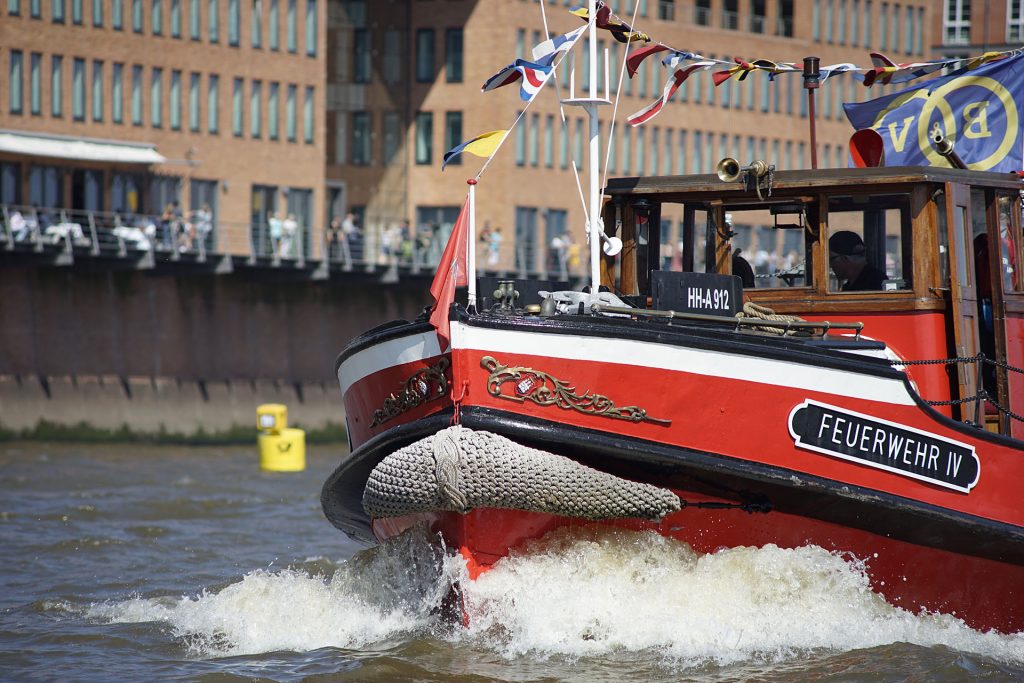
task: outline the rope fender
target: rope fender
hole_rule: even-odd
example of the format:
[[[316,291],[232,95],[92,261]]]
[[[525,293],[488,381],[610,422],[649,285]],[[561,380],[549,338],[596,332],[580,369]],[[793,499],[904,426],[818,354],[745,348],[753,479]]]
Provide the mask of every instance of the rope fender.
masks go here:
[[[393,517],[428,511],[450,511],[465,513],[476,506],[532,511],[592,520],[631,518],[657,520],[682,508],[681,500],[670,490],[617,477],[580,464],[568,458],[520,445],[500,435],[453,426],[400,449],[384,458],[371,472],[363,493],[363,508],[373,518]]]

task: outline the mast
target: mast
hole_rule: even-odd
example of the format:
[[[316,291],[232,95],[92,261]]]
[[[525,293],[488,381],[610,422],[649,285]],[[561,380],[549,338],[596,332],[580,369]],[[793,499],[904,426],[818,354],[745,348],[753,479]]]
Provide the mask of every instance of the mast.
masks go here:
[[[599,126],[597,110],[598,95],[597,84],[597,72],[596,0],[588,0],[589,16],[589,91],[591,101],[586,108],[589,120],[590,137],[588,159],[589,189],[589,224],[591,279],[591,303],[596,302],[600,283],[600,251],[601,245],[599,167]]]
[[[568,99],[563,101],[564,104],[582,107],[587,114],[589,126],[588,167],[588,177],[589,183],[587,209],[588,216],[587,231],[590,250],[590,303],[596,303],[600,282],[600,260],[602,241],[602,230],[600,210],[599,151],[599,135],[598,106],[610,104],[609,99],[603,99],[598,96],[597,76],[598,72],[597,56],[596,15],[596,0],[588,0],[589,35],[589,97]]]

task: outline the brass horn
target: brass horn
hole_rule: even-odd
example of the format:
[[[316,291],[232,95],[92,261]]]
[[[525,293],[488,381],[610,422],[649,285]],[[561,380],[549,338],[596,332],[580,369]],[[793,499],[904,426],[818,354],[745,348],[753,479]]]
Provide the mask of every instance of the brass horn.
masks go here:
[[[763,198],[762,190],[767,190],[767,195],[771,196],[775,167],[764,160],[756,160],[747,166],[741,166],[737,160],[730,157],[725,157],[716,166],[717,176],[724,182],[734,182],[739,181],[745,184],[747,190],[756,190],[759,198]]]
[[[727,157],[720,160],[716,167],[717,176],[724,182],[734,182],[739,179],[741,166],[735,158]]]
[[[750,165],[741,167],[736,159],[729,157],[725,157],[716,165],[716,172],[719,178],[724,182],[734,182],[740,179],[745,174],[750,174],[755,178],[759,179],[769,174],[771,168],[767,162],[763,160],[755,160]]]

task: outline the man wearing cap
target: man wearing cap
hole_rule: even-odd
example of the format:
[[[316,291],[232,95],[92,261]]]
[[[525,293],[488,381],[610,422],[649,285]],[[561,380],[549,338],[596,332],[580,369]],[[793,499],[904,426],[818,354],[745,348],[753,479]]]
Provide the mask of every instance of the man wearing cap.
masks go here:
[[[830,265],[833,271],[839,279],[845,281],[842,287],[842,291],[859,291],[882,290],[884,281],[888,279],[885,273],[867,262],[865,245],[861,237],[852,231],[838,231],[829,239],[830,259]]]

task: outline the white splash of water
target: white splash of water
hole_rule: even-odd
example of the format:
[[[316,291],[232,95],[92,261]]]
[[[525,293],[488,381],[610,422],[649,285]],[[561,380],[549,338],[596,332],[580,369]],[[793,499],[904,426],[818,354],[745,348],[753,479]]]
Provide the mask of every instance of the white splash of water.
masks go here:
[[[256,570],[218,592],[203,591],[200,595],[177,600],[136,598],[125,601],[91,606],[86,617],[118,623],[164,622],[200,656],[215,656],[253,654],[281,650],[306,651],[329,646],[359,650],[401,634],[422,630],[434,622],[433,614],[450,586],[440,578],[440,551],[420,532],[361,554],[341,567],[329,578],[292,569],[274,571]]]
[[[90,608],[90,617],[115,622],[165,622],[200,655],[237,655],[283,650],[305,651],[327,646],[364,650],[393,639],[411,640],[429,634],[485,647],[506,657],[582,657],[642,653],[668,666],[749,661],[779,661],[811,651],[843,651],[901,642],[924,646],[943,645],[1010,663],[1024,663],[1024,635],[981,634],[947,615],[915,615],[893,607],[872,591],[860,565],[819,548],[736,548],[698,557],[688,546],[650,533],[595,528],[558,530],[504,559],[475,581],[468,581],[461,558],[445,554],[422,529],[351,558],[329,578],[295,570],[255,571],[222,590],[176,600],[139,598]],[[470,627],[449,631],[441,627],[440,604],[455,582],[460,584]]]
[[[654,534],[608,529],[573,530],[563,529],[527,546],[463,588],[471,632],[506,655],[555,654],[576,657],[616,651],[648,651],[667,662],[727,664],[745,660],[780,661],[801,652],[817,650],[845,651],[904,641],[923,646],[943,645],[1007,661],[1024,662],[1024,634],[1009,636],[977,633],[950,615],[917,616],[891,606],[872,591],[860,565],[815,546],[790,549],[774,547],[729,549],[698,557],[688,546]]]

